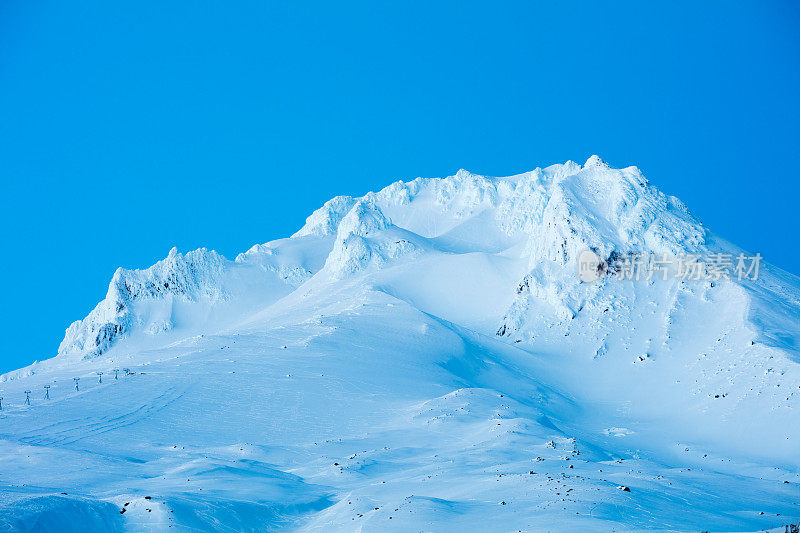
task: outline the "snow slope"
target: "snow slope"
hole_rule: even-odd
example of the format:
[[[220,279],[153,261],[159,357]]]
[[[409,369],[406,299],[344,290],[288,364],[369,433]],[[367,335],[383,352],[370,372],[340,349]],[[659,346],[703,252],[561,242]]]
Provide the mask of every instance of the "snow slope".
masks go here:
[[[595,283],[580,283],[574,262],[581,251],[592,248],[602,257],[635,252],[662,254],[740,252],[702,226],[677,199],[663,195],[636,168],[612,169],[595,155],[582,166],[571,162],[505,178],[478,176],[462,170],[452,177],[399,182],[360,198],[336,197],[314,212],[294,236],[254,247],[231,262],[212,251],[176,252],[147,270],[117,270],[105,298],[86,318],[71,325],[55,357],[0,377],[3,399],[0,430],[0,530],[251,531],[283,528],[306,531],[486,531],[758,531],[800,521],[800,369],[800,279],[767,265],[757,281],[620,280],[609,274]]]

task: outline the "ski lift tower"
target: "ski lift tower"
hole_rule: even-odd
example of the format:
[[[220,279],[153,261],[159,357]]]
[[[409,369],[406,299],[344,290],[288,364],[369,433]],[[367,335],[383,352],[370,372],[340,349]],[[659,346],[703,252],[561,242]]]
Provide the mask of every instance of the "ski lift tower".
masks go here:
[[[30,397],[31,391],[29,390],[25,390],[24,392],[26,396],[25,404],[27,405],[31,405],[30,401]]]
[[[79,391],[79,385],[80,377],[74,377],[73,379],[75,383],[75,390],[78,391]]]
[[[49,390],[51,386],[52,385],[46,384],[48,385],[44,385],[45,392],[45,396],[44,398],[45,400],[49,400],[50,399],[49,394]]]

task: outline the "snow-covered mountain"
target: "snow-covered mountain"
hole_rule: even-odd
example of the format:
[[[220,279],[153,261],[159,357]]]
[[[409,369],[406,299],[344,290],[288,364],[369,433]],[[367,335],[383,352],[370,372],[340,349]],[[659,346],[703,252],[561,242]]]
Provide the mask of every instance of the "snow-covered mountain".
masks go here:
[[[336,197],[314,212],[292,237],[257,245],[232,261],[204,248],[183,255],[173,248],[166,259],[145,270],[117,270],[105,297],[87,317],[70,325],[55,357],[3,376],[0,523],[11,528],[71,524],[77,529],[186,530],[256,530],[281,527],[308,530],[351,530],[694,531],[755,531],[800,521],[800,279],[763,263],[757,279],[656,277],[627,281],[609,265],[629,257],[736,257],[745,253],[704,228],[678,199],[661,194],[635,167],[612,169],[595,155],[582,166],[571,162],[500,179],[460,171],[452,177],[399,182],[360,198]],[[589,249],[606,265],[594,283],[580,280],[577,259]]]

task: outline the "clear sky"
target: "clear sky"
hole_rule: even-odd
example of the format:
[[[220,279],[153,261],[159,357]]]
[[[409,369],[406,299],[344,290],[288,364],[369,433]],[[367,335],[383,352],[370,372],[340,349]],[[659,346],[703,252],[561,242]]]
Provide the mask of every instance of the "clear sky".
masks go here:
[[[740,2],[450,2],[90,1],[82,2],[7,0],[0,2],[0,155],[3,303],[0,372],[54,355],[68,323],[84,317],[103,296],[116,267],[143,268],[164,257],[173,245],[184,251],[205,246],[231,257],[255,244],[292,234],[315,208],[336,194],[360,195],[400,179],[449,175],[462,167],[481,174],[507,175],[570,159],[581,162],[595,152],[615,166],[638,165],[662,191],[680,197],[710,229],[791,272],[800,273],[798,206],[800,143],[800,4],[787,0]]]

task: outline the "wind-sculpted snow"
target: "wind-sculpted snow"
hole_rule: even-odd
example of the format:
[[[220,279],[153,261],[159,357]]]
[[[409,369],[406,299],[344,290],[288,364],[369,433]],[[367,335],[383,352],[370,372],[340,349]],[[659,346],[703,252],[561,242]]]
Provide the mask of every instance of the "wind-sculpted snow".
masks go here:
[[[83,320],[75,322],[68,328],[64,339],[59,347],[59,354],[83,353],[87,356],[99,355],[112,346],[120,336],[141,324],[141,317],[137,315],[134,303],[163,300],[176,297],[191,301],[201,298],[212,300],[224,299],[226,295],[222,290],[219,282],[224,266],[225,259],[215,252],[201,249],[182,255],[174,247],[165,259],[145,270],[127,270],[120,268],[114,274],[105,299]],[[156,326],[167,330],[173,326],[168,321]]]
[[[388,220],[372,198],[357,201],[339,225],[332,251],[326,261],[326,270],[336,278],[340,279],[363,270],[371,266],[379,268],[401,257],[410,257],[425,247],[424,240],[416,235],[396,227]]]
[[[514,217],[526,235],[530,271],[517,286],[518,296],[498,328],[504,335],[519,329],[531,314],[531,309],[537,306],[550,308],[562,320],[572,319],[581,305],[597,288],[581,283],[574,270],[577,257],[582,250],[591,249],[603,258],[610,258],[612,254],[643,253],[678,255],[705,251],[705,230],[676,198],[667,197],[649,184],[635,167],[621,170],[611,169],[594,155],[581,170],[574,167],[567,174],[563,167],[525,175],[518,184],[526,194],[513,205],[531,202]],[[537,180],[538,187],[527,184],[525,180]]]
[[[300,237],[308,235],[325,236],[336,232],[339,224],[352,207],[355,201],[352,197],[346,196],[337,196],[329,201],[322,207],[309,216],[304,227],[292,236],[295,237]]]
[[[121,340],[136,335],[158,336],[169,333],[186,334],[195,333],[202,327],[213,328],[214,322],[227,323],[225,315],[233,307],[233,317],[244,310],[266,303],[288,293],[313,275],[292,257],[284,258],[279,248],[259,244],[232,262],[213,251],[201,249],[182,255],[173,247],[167,258],[144,270],[118,269],[112,278],[106,298],[83,320],[74,322],[68,329],[58,351],[59,356],[93,358],[105,353]],[[174,341],[174,335],[166,337]]]
[[[161,530],[450,531],[758,531],[799,522],[800,362],[800,279],[766,264],[757,280],[624,279],[607,268],[594,282],[582,282],[576,268],[577,255],[588,250],[607,260],[639,254],[669,255],[741,252],[700,225],[681,202],[660,192],[634,167],[613,169],[595,155],[583,165],[569,162],[507,177],[482,176],[462,170],[447,178],[400,181],[359,198],[338,196],[313,213],[294,236],[256,245],[230,261],[212,251],[176,252],[146,270],[117,270],[105,298],[85,319],[71,325],[56,357],[1,377],[0,524],[19,529],[52,524],[55,513],[70,520],[78,530]]]

